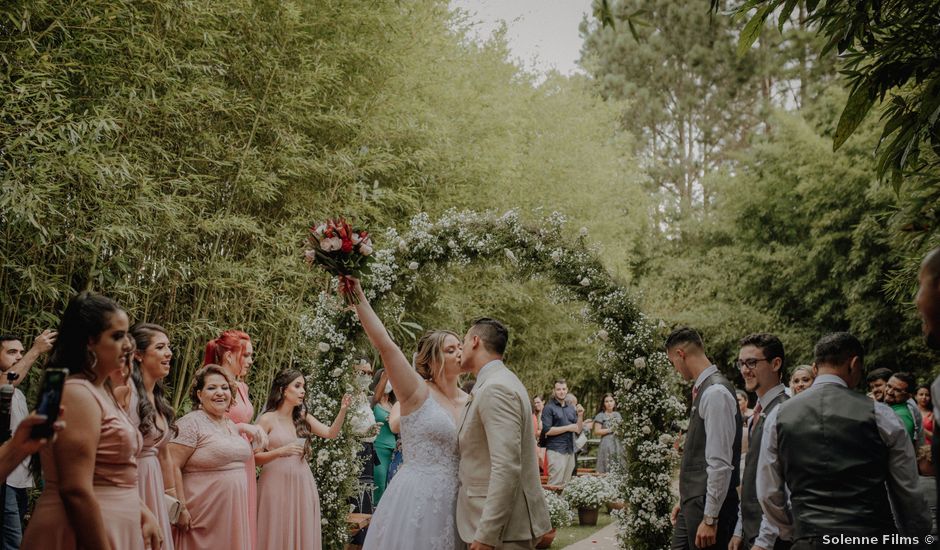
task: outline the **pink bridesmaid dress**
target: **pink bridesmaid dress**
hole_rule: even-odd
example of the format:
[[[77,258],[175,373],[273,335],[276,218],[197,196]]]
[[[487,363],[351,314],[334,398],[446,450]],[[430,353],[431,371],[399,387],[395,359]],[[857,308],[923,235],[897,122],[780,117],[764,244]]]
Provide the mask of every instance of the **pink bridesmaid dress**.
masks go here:
[[[252,548],[250,533],[247,521],[249,506],[244,465],[252,456],[250,445],[238,434],[236,427],[227,418],[218,423],[200,409],[189,413],[177,421],[178,434],[171,442],[193,448],[193,453],[182,469],[183,487],[186,504],[191,516],[191,526],[187,531],[173,527],[175,550],[247,550]]]
[[[124,411],[111,400],[103,398],[88,380],[72,378],[65,381],[65,392],[89,392],[100,406],[102,415],[99,441],[96,453],[93,477],[93,488],[111,548],[117,550],[145,550],[141,526],[140,498],[137,487],[138,472],[135,458],[142,444],[141,436]],[[41,452],[45,487],[37,503],[21,545],[22,550],[76,550],[77,542],[58,490],[57,470],[52,467],[52,446],[46,446]]]
[[[245,472],[247,480],[247,485],[249,508],[248,516],[252,550],[257,549],[257,486],[256,467],[253,454],[245,464]],[[244,382],[236,381],[237,398],[230,408],[227,417],[237,424],[251,424],[254,417],[254,409],[249,399],[248,387]]]
[[[258,494],[258,545],[260,550],[278,550],[282,549],[305,550],[321,550],[321,519],[319,498],[316,483],[309,465],[304,457],[296,455],[276,459],[264,465],[260,474]],[[278,422],[269,434],[269,448],[273,449],[292,443],[297,439],[294,428],[281,427]]]
[[[143,439],[143,444],[137,458],[138,468],[138,487],[140,496],[158,520],[164,535],[163,550],[174,550],[171,527],[167,509],[164,498],[165,486],[161,466],[158,455],[170,440],[170,432],[166,428],[167,424],[163,418],[164,432],[156,424]],[[135,385],[131,382],[130,389],[129,416],[132,422],[139,431],[140,421],[138,409],[140,399]]]

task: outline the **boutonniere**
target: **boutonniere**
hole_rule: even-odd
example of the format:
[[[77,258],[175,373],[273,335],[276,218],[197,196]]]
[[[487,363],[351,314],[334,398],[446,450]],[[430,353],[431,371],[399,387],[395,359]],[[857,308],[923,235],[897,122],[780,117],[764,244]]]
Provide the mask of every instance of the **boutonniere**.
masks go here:
[[[470,393],[465,405],[465,407],[469,407],[474,398],[475,393]]]

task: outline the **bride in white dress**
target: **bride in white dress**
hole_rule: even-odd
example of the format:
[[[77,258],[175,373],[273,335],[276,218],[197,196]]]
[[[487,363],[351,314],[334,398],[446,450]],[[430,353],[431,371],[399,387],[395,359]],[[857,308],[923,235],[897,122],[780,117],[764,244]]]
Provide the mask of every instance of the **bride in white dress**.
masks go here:
[[[354,281],[354,291],[360,299],[356,309],[360,321],[372,345],[378,350],[401,409],[401,433],[404,462],[383,495],[369,526],[363,550],[453,550],[465,548],[458,535],[455,524],[458,471],[457,428],[468,395],[458,387],[457,379],[460,373],[461,341],[457,334],[447,331],[429,331],[419,340],[414,368],[391,338],[364,295],[359,282]]]

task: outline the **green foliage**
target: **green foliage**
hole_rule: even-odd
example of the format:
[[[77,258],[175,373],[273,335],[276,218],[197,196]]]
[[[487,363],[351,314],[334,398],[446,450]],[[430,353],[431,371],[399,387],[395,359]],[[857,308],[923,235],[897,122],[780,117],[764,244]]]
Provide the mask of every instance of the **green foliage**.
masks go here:
[[[835,50],[844,57],[843,72],[847,77],[852,92],[842,114],[833,146],[837,150],[858,126],[872,104],[889,98],[882,115],[884,126],[879,140],[881,151],[877,170],[880,177],[891,175],[898,186],[905,171],[936,170],[940,164],[936,159],[940,151],[940,53],[936,46],[940,41],[940,2],[933,0],[913,2],[905,0],[873,0],[859,1],[840,0],[821,3],[811,2],[805,4],[809,22],[826,41],[821,51]],[[794,0],[747,0],[736,11],[742,15],[757,7],[739,39],[742,50],[747,50],[756,38],[755,30],[770,13],[781,8],[785,17],[794,7]],[[922,154],[926,145],[933,148],[933,155]],[[720,4],[712,0],[713,10]]]

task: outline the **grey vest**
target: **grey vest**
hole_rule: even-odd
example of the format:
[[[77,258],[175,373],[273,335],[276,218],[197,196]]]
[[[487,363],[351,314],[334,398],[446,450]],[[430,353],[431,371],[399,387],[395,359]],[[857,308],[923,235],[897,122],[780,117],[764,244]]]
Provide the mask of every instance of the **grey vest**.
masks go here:
[[[794,539],[837,533],[860,536],[874,536],[894,532],[894,524],[885,484],[889,469],[887,447],[881,438],[875,419],[874,401],[839,384],[821,384],[780,406],[777,425],[778,449],[786,483],[791,492],[791,502],[794,519]]]
[[[746,454],[743,474],[741,496],[742,536],[748,548],[758,534],[763,513],[757,497],[756,486],[756,475],[765,418],[778,405],[788,399],[786,393],[782,392],[768,404],[767,408],[762,410],[759,416],[753,419],[753,428],[750,435],[748,452]]]
[[[682,503],[697,497],[706,495],[707,477],[705,451],[707,436],[704,421],[698,412],[701,399],[708,388],[716,384],[723,386],[734,399],[736,394],[732,385],[719,371],[707,378],[700,386],[696,397],[693,401],[688,430],[685,441],[681,463],[679,479],[679,487]],[[738,503],[737,489],[740,478],[740,463],[742,430],[738,428],[734,439],[732,457],[733,472],[731,482],[722,506],[722,510],[732,506],[736,508]],[[735,417],[727,419],[737,427],[742,425],[740,410],[735,406]]]

